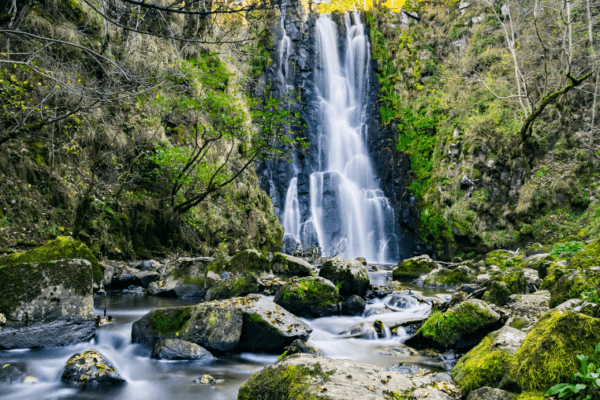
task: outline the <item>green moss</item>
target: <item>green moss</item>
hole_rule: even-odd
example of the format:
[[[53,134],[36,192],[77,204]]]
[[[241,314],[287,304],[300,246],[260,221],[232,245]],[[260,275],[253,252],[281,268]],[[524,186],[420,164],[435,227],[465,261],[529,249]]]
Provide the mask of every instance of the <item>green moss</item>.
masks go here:
[[[445,347],[449,347],[455,344],[461,336],[477,331],[480,328],[493,322],[497,319],[486,310],[478,305],[470,302],[465,302],[450,310],[444,313],[434,313],[417,332],[422,336],[431,339]]]
[[[319,396],[315,393],[313,388],[319,381],[324,382],[328,380],[328,376],[333,372],[326,373],[321,369],[320,364],[316,363],[313,369],[302,365],[295,366],[291,365],[284,366],[280,365],[269,367],[255,374],[239,389],[238,400],[255,400],[259,399],[280,400],[307,400],[326,399],[327,397]]]
[[[314,277],[307,277],[294,280],[285,285],[283,296],[283,302],[293,301],[297,304],[307,304],[325,308],[338,302],[339,298],[339,293],[338,289]]]
[[[547,274],[543,280],[540,287],[543,289],[552,291],[560,278],[566,273],[566,269],[562,265],[553,263],[547,269]]]
[[[586,270],[569,273],[564,275],[555,284],[551,291],[552,296],[549,305],[552,308],[562,303],[567,300],[575,298],[580,298],[582,293],[592,290],[600,286],[600,271]]]
[[[239,297],[258,292],[258,283],[254,274],[246,274],[246,275],[225,280],[219,281],[211,290],[211,300],[217,300],[226,299],[234,297]]]
[[[518,265],[522,262],[522,258],[511,253],[506,250],[497,250],[491,252],[486,255],[485,263],[487,267],[488,266],[495,265],[504,270],[509,267],[513,267]]]
[[[544,400],[545,398],[544,393],[534,392],[523,392],[519,394],[512,400]]]
[[[430,272],[437,267],[436,263],[430,259],[415,257],[416,258],[407,259],[399,262],[398,266],[393,271],[393,279],[414,279],[418,278],[422,275],[426,274]]]
[[[509,296],[512,294],[527,293],[528,284],[522,269],[517,268],[507,273],[494,277],[491,281],[489,288],[489,292],[485,299],[485,300],[500,306],[505,305],[508,301]]]
[[[65,259],[83,259],[87,260],[92,264],[93,276],[94,282],[98,283],[102,281],[103,277],[103,267],[85,244],[79,241],[74,240],[70,237],[57,237],[56,239],[48,242],[43,246],[24,253],[18,253],[10,254],[4,257],[0,258],[0,267],[27,263],[51,261]]]
[[[509,326],[514,328],[517,329],[521,330],[529,325],[529,321],[525,319],[516,317],[512,320]]]
[[[472,391],[485,386],[493,387],[498,387],[498,385],[510,369],[510,365],[514,356],[506,351],[492,349],[492,345],[496,338],[496,333],[490,333],[474,348],[461,358],[451,372],[452,377],[461,387],[463,396],[467,396]]]
[[[154,311],[149,321],[150,326],[154,332],[162,334],[169,334],[181,331],[185,326],[191,317],[192,307],[188,306],[186,307],[180,307],[167,309],[163,309]]]
[[[90,267],[84,267],[80,265],[72,266],[68,261],[45,262],[11,265],[0,267],[0,308],[0,312],[8,318],[21,303],[30,302],[42,294],[42,288],[62,285],[66,288],[72,290],[73,294],[83,296],[92,295],[92,271]]]
[[[512,293],[504,282],[497,280],[491,282],[489,290],[485,292],[484,296],[484,300],[499,306],[503,306],[507,304],[509,298]]]
[[[219,274],[225,271],[232,273],[238,273],[253,272],[257,273],[270,271],[271,267],[271,264],[266,255],[255,250],[249,250],[245,250],[237,254],[228,262],[214,262],[208,265],[208,270]]]
[[[569,261],[568,265],[569,267],[581,269],[596,266],[600,266],[600,240],[596,240],[586,246],[580,251]]]
[[[596,345],[600,340],[600,319],[593,318],[568,311],[563,313],[556,311],[544,315],[532,328],[515,357],[513,372],[523,390],[528,391],[545,391],[555,384],[568,381],[573,374],[579,370],[579,363],[576,357],[579,353],[591,356]]]
[[[464,272],[459,270],[443,269],[435,274],[432,278],[428,278],[425,282],[427,284],[442,284],[455,286],[464,283],[469,283],[474,281],[475,277]]]

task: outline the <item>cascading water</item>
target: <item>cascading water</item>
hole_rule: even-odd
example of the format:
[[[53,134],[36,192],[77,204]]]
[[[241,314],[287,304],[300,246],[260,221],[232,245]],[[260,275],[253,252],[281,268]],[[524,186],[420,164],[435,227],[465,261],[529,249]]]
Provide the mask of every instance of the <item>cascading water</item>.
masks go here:
[[[311,146],[317,146],[318,158],[318,169],[310,175],[310,211],[301,224],[298,206],[298,178],[291,179],[286,198],[283,218],[286,235],[305,245],[319,244],[324,256],[364,257],[371,262],[384,263],[397,261],[399,257],[397,240],[394,230],[394,212],[383,192],[374,173],[366,145],[367,132],[366,119],[366,92],[368,84],[368,68],[370,60],[370,49],[364,26],[358,13],[345,13],[344,18],[345,27],[344,54],[338,52],[337,26],[330,15],[322,14],[316,22],[316,59],[318,64],[316,69],[315,90],[318,100],[318,143]],[[287,46],[282,41],[280,48]]]

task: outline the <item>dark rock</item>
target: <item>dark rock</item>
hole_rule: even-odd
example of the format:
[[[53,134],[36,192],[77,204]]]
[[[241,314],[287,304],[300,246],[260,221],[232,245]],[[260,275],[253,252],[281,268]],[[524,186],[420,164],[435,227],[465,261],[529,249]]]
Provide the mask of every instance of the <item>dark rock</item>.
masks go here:
[[[26,375],[27,369],[25,363],[0,363],[0,383],[5,384],[10,384],[14,383],[21,382]]]
[[[475,289],[472,285],[466,284],[461,287],[460,288],[459,290],[464,292],[468,294],[474,293]]]
[[[245,297],[199,304],[195,306],[181,307],[151,311],[132,325],[132,342],[151,346],[166,339],[179,339],[194,343],[213,351],[223,352],[232,350],[241,351],[252,351],[281,352],[285,347],[297,339],[307,340],[312,329],[300,320],[262,295],[253,294]]]
[[[286,347],[283,356],[288,356],[301,353],[306,354],[311,354],[317,356],[322,356],[322,353],[316,348],[310,345],[303,340],[297,339],[291,345]]]
[[[272,261],[272,270],[274,273],[285,274],[293,275],[301,277],[305,276],[309,276],[316,272],[315,268],[305,260],[285,254],[280,253],[276,253]]]
[[[353,296],[348,297],[342,301],[341,308],[341,313],[344,315],[348,315],[352,316],[357,315],[362,315],[366,307],[365,301],[360,297],[356,295],[351,295]]]
[[[122,294],[133,295],[143,296],[146,295],[146,291],[143,287],[135,286],[132,285],[126,289],[123,289]]]
[[[73,356],[66,363],[61,379],[66,382],[76,386],[87,388],[114,386],[126,383],[124,379],[117,373],[112,365],[99,353],[94,350],[89,350]]]
[[[205,301],[229,299],[228,298],[245,296],[254,293],[258,293],[260,284],[257,278],[254,274],[250,273],[250,274],[243,275],[228,279],[219,281],[210,288],[206,294]]]
[[[143,271],[147,271],[154,270],[157,268],[158,264],[156,261],[152,260],[146,260],[138,265],[137,268]]]
[[[370,284],[370,280],[365,267],[358,261],[354,259],[346,259],[335,257],[326,261],[320,269],[319,276],[329,280],[336,285],[341,284],[339,291],[341,296],[350,296],[355,294],[363,298]]]
[[[315,318],[334,315],[338,315],[338,308],[339,296],[337,288],[329,281],[320,277],[306,277],[292,280],[280,288],[275,295],[274,302],[295,315],[308,318]]]
[[[0,272],[0,316],[4,316],[5,322],[0,324],[0,349],[63,346],[89,341],[95,335],[95,324],[93,312],[92,279],[92,266],[88,260],[73,259],[52,262],[34,263],[1,267]]]
[[[152,358],[171,360],[193,360],[206,362],[215,360],[215,357],[207,350],[196,344],[185,341],[174,339],[167,339],[155,345],[152,352]]]

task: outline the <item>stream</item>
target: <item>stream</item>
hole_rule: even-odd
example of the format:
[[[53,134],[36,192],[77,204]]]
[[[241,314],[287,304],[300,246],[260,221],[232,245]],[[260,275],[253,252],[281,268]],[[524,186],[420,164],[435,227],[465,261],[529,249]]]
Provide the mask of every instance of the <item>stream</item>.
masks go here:
[[[193,361],[159,361],[150,358],[151,349],[131,342],[131,328],[133,323],[152,309],[197,304],[199,299],[177,299],[115,294],[95,297],[95,315],[102,315],[105,301],[109,315],[113,316],[113,323],[99,327],[95,337],[90,342],[64,347],[0,351],[0,363],[26,363],[27,375],[35,377],[39,382],[32,384],[22,383],[0,386],[0,398],[7,400],[38,399],[142,399],[146,400],[163,399],[167,396],[172,399],[236,399],[239,388],[252,374],[277,361],[277,355],[254,353],[226,354],[207,364]],[[309,343],[322,351],[325,357],[351,359],[388,368],[403,362],[406,366],[415,365],[435,371],[444,371],[450,364],[435,357],[426,357],[406,349],[402,344],[408,337],[403,327],[398,328],[398,335],[392,335],[387,329],[385,337],[379,338],[374,333],[358,339],[339,334],[358,323],[380,320],[386,325],[392,325],[397,321],[421,316],[429,311],[429,305],[410,302],[407,308],[394,308],[393,312],[378,314],[388,303],[390,296],[370,300],[363,316],[338,316],[304,320],[313,328]],[[85,391],[67,386],[60,381],[64,365],[72,355],[92,348],[103,354],[128,383],[118,388]],[[369,272],[372,285],[387,285],[389,271]],[[208,373],[219,381],[217,385],[194,384],[194,379]],[[426,297],[449,298],[448,292],[440,290],[428,290],[419,292]]]

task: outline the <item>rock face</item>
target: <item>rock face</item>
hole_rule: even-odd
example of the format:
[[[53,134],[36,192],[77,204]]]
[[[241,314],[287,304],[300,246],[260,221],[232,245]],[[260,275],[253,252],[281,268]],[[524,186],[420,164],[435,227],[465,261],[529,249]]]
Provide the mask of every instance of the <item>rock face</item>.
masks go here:
[[[282,352],[285,347],[297,339],[307,340],[312,329],[302,321],[262,295],[253,294],[246,297],[200,304],[195,306],[181,307],[151,311],[132,325],[132,341],[150,346],[167,339],[178,339],[192,342],[215,352],[238,351],[253,351]]]
[[[294,257],[286,254],[280,253],[276,253],[271,262],[272,266],[272,270],[274,273],[285,274],[293,275],[301,277],[305,276],[309,276],[315,273],[316,269],[310,264],[304,260],[300,258]]]
[[[362,315],[366,307],[365,301],[360,297],[356,295],[351,296],[344,299],[341,305],[341,313],[344,315],[348,315],[352,316],[357,315]]]
[[[437,263],[432,260],[428,255],[422,255],[401,261],[393,271],[393,278],[401,280],[410,280],[419,278],[420,276],[428,273],[437,268]]]
[[[249,273],[247,274],[224,280],[221,280],[215,283],[207,292],[205,297],[205,301],[229,299],[228,298],[245,296],[254,293],[258,293],[260,285],[262,285],[254,274]]]
[[[433,314],[417,332],[416,335],[405,342],[406,345],[419,348],[424,347],[447,348],[468,348],[478,343],[485,335],[501,326],[501,316],[482,300],[470,299],[466,301],[454,306],[444,313],[439,313]]]
[[[467,400],[511,400],[517,396],[513,393],[494,388],[487,387],[483,387],[479,389],[472,392],[468,395]]]
[[[89,350],[73,356],[68,360],[61,378],[64,381],[73,385],[85,388],[105,387],[118,385],[126,383],[124,379],[117,373],[112,365],[99,353],[94,350]]]
[[[92,281],[93,271],[92,264],[88,260],[74,259],[35,263],[30,263],[0,267],[0,314],[5,316],[6,321],[0,324],[0,349],[60,346],[70,345],[75,343],[88,341],[95,335],[95,325],[93,313]]]
[[[270,272],[271,268],[271,264],[267,256],[253,249],[247,249],[235,255],[229,262],[225,264],[225,270],[233,274],[246,273],[254,272],[255,273]]]
[[[427,391],[433,395],[442,396],[429,398],[449,399],[443,393],[435,389],[440,382],[435,381],[434,375],[421,376],[395,373],[376,366],[355,361],[331,359],[305,354],[297,354],[285,358],[255,374],[239,389],[238,400],[272,399],[281,399],[326,398],[332,400],[363,399],[383,399],[391,397],[388,392],[396,393],[398,397],[416,388],[431,386]]]
[[[340,291],[340,295],[345,296],[357,295],[363,298],[370,284],[370,280],[365,267],[362,263],[354,259],[345,259],[337,257],[333,257],[325,262],[321,268],[319,276],[329,280],[335,284],[341,283]]]
[[[537,321],[543,314],[549,310],[548,304],[550,300],[550,293],[547,291],[539,291],[533,294],[523,295],[514,294],[510,296],[506,305],[502,308],[512,321],[522,321],[521,324],[525,326],[531,325]]]
[[[338,305],[339,297],[338,290],[332,282],[320,277],[306,277],[292,280],[280,288],[275,295],[274,302],[295,315],[308,318],[314,318],[334,315],[338,315]]]
[[[511,375],[512,360],[528,334],[511,327],[505,326],[499,330],[488,335],[479,344],[460,359],[451,372],[452,377],[461,387],[464,395],[485,386],[495,388],[514,388],[514,379]]]
[[[180,340],[172,339],[168,339],[154,345],[152,354],[152,358],[170,360],[191,360],[208,362],[216,359],[209,351],[196,344]]]

